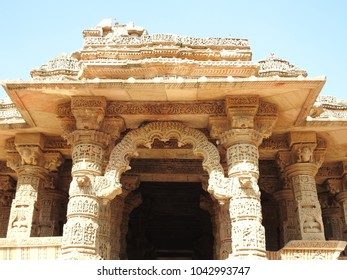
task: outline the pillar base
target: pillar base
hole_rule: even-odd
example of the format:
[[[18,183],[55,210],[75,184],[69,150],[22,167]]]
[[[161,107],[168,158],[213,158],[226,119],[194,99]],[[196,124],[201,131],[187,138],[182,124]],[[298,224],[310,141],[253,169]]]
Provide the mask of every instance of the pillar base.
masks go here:
[[[241,249],[236,252],[230,254],[228,259],[235,260],[266,260],[268,259],[267,254],[267,252],[258,248],[252,248],[254,249],[248,248],[246,249]]]
[[[77,248],[73,248],[75,249],[72,249],[67,252],[65,252],[60,255],[59,259],[64,260],[102,260],[101,256],[97,255],[99,254],[93,254],[91,251],[90,253],[84,252],[80,252]]]
[[[311,240],[291,240],[278,252],[281,260],[337,260],[342,252],[345,248],[347,244],[347,241],[333,241]]]

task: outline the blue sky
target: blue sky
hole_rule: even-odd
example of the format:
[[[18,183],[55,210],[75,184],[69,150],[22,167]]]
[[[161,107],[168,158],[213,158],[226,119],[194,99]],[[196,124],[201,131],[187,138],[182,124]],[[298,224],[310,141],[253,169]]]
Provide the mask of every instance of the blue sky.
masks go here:
[[[31,69],[39,66],[64,52],[69,54],[83,46],[82,30],[93,27],[104,18],[116,19],[121,23],[133,22],[137,25],[146,27],[150,34],[159,33],[169,33],[199,37],[230,37],[248,38],[253,52],[253,60],[257,61],[273,53],[308,71],[309,76],[327,76],[327,81],[321,95],[334,95],[339,99],[347,100],[347,1],[335,0],[324,1],[320,0],[301,0],[281,1],[265,0],[261,1],[227,0],[200,1],[178,0],[165,1],[109,0],[85,0],[81,1],[65,0],[54,1],[24,0],[8,0],[1,3],[0,25],[1,29],[0,60],[0,80],[30,79],[29,73]],[[0,98],[6,96],[1,87]]]

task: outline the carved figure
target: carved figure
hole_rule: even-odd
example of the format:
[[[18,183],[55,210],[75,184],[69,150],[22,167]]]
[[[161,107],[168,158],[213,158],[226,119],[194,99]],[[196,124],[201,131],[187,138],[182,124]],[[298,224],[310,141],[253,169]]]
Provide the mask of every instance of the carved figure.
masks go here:
[[[321,227],[319,223],[317,221],[313,216],[308,216],[304,222],[303,227],[304,232],[309,233],[317,233],[321,232]]]
[[[23,228],[28,228],[28,222],[26,218],[26,216],[22,211],[18,211],[16,214],[16,215],[12,223],[12,227],[14,228],[16,227],[20,228],[25,227]]]
[[[84,175],[85,176],[81,176],[75,177],[75,180],[79,188],[80,187],[85,187],[89,184],[90,180],[89,177]]]
[[[30,147],[25,147],[20,149],[20,152],[22,160],[21,161],[22,165],[26,164],[33,165],[37,165],[38,162],[37,161],[38,156],[37,152],[33,151]]]
[[[306,163],[308,162],[312,162],[312,158],[313,154],[312,149],[309,147],[305,146],[305,147],[299,149],[298,152],[298,162]]]

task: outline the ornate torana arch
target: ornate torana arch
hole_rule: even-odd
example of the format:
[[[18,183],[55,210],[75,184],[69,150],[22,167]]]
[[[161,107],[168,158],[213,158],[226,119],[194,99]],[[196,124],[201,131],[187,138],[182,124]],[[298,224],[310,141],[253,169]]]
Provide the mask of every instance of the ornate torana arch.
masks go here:
[[[166,142],[172,139],[177,139],[179,147],[191,143],[194,155],[200,156],[203,160],[202,165],[204,170],[208,172],[209,176],[209,182],[208,191],[220,201],[230,198],[229,192],[230,188],[229,178],[225,178],[223,168],[220,162],[220,156],[216,146],[213,145],[201,131],[186,126],[179,122],[152,122],[140,128],[130,131],[114,148],[111,153],[108,166],[106,168],[104,176],[97,178],[99,187],[97,192],[99,197],[111,199],[120,193],[121,186],[120,179],[121,175],[126,171],[130,169],[130,159],[138,156],[137,149],[141,144],[150,149],[155,139]]]

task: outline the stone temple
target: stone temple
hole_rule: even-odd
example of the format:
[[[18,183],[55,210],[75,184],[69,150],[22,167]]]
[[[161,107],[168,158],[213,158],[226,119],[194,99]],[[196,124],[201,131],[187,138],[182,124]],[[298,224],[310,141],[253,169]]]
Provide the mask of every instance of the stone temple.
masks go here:
[[[83,31],[84,47],[70,55],[62,55],[31,71],[31,80],[1,81],[11,101],[2,101],[0,107],[0,260],[25,259],[153,259],[268,259],[273,260],[346,259],[347,229],[347,102],[319,95],[325,83],[325,77],[309,77],[306,71],[273,54],[260,61],[253,61],[248,40],[235,38],[198,38],[168,34],[149,34],[146,29],[132,24],[120,24],[105,19],[95,27]]]

